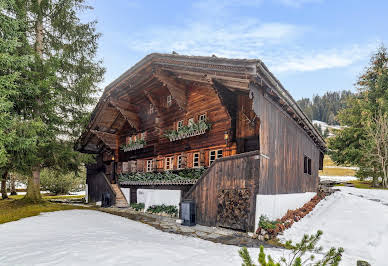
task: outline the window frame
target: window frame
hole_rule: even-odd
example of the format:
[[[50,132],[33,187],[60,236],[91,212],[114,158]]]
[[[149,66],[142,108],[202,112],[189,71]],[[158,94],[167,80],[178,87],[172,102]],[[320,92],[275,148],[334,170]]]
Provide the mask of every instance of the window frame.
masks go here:
[[[167,95],[166,100],[167,107],[170,107],[172,104],[172,95]]]
[[[149,109],[149,114],[153,114],[155,112],[155,108],[153,104],[150,104]]]
[[[194,152],[193,155],[193,161],[192,159],[193,165],[192,164],[193,168],[200,168],[200,152]],[[197,156],[197,162],[196,161],[196,154]],[[196,166],[195,164],[197,163],[199,165]]]
[[[153,159],[150,159],[146,160],[146,172],[152,172],[153,170]]]
[[[303,164],[303,170],[304,174],[312,175],[312,162],[311,158],[306,155],[304,155]]]
[[[215,161],[218,159],[223,157],[223,150],[221,149],[216,149],[214,150],[210,150],[209,153],[209,166]],[[214,154],[214,158],[213,160],[211,159],[212,155],[213,152]],[[221,151],[221,155],[220,153]]]
[[[170,157],[165,157],[165,168],[164,166],[165,171],[175,170],[174,169],[174,157],[172,156],[168,156]],[[169,167],[167,167],[167,162],[169,162]]]
[[[183,169],[183,155],[178,155],[177,158],[177,169]]]
[[[200,121],[206,122],[207,118],[207,117],[206,113],[201,113],[203,114],[199,114],[198,117],[198,122],[202,122]]]
[[[184,124],[184,120],[179,120],[178,122],[177,120],[177,124],[176,127],[178,131],[180,129],[183,128]],[[181,122],[181,126],[180,124]]]

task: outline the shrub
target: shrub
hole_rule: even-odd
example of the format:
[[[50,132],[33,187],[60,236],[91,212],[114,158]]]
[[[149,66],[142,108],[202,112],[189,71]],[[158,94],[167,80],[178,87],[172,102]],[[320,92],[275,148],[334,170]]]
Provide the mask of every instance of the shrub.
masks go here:
[[[167,181],[188,180],[192,180],[199,179],[206,169],[204,168],[199,168],[197,169],[189,169],[177,170],[161,172],[140,172],[120,174],[119,177],[119,182],[132,181]]]
[[[280,262],[286,266],[314,265],[319,266],[327,265],[338,266],[342,258],[342,254],[345,250],[341,247],[337,249],[333,247],[327,252],[321,260],[314,262],[316,256],[312,255],[306,259],[302,261],[302,257],[304,256],[306,252],[318,253],[322,251],[322,247],[316,247],[317,242],[319,241],[323,231],[318,230],[315,235],[304,235],[301,241],[293,246],[291,241],[286,241],[285,247],[291,250],[290,256],[286,259],[285,257],[281,257],[279,262],[274,262],[270,255],[267,256],[268,262],[266,259],[266,255],[264,251],[264,247],[260,245],[260,251],[258,259],[259,265],[264,266],[280,266]],[[239,250],[239,254],[243,261],[243,266],[256,266],[253,262],[247,249],[245,247]]]
[[[136,210],[137,211],[143,210],[145,207],[144,203],[131,203],[130,206],[131,208]]]
[[[77,175],[73,173],[63,174],[57,171],[49,169],[43,169],[41,172],[41,180],[40,178],[41,185],[41,189],[56,194],[67,194],[70,192],[79,191],[85,188],[86,179],[86,175],[84,171]]]
[[[178,210],[176,206],[172,205],[167,205],[161,204],[163,205],[156,205],[150,206],[147,210],[148,212],[155,213],[164,213],[176,216],[178,215]]]
[[[276,224],[280,223],[277,221],[270,221],[267,216],[263,215],[261,215],[260,218],[259,223],[259,227],[266,230],[270,229],[274,229],[276,228]]]

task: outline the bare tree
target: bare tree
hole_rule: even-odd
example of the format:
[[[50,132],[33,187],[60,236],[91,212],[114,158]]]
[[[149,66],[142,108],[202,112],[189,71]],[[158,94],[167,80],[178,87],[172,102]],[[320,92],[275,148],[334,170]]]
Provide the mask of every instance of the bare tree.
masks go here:
[[[388,114],[382,112],[381,107],[375,116],[369,120],[367,128],[367,133],[370,140],[370,146],[366,150],[366,156],[369,157],[371,166],[377,165],[379,169],[380,167],[382,181],[382,185],[384,188],[388,188]]]

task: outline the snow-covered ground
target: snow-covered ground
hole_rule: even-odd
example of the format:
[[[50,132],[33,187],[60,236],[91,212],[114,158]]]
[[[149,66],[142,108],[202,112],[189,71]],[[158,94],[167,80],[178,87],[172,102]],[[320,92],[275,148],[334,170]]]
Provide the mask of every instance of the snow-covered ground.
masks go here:
[[[238,247],[218,244],[195,238],[162,232],[147,225],[124,218],[100,212],[88,210],[73,210],[48,213],[0,225],[0,235],[4,244],[0,250],[0,265],[7,265],[183,265],[187,266],[194,265],[231,265],[236,266],[241,265],[241,260],[238,255]],[[259,249],[252,249],[251,253],[256,260]],[[275,249],[271,251],[277,255],[282,255],[283,251]]]
[[[44,214],[0,225],[0,234],[2,238],[2,243],[6,243],[0,250],[0,264],[5,265],[183,265],[187,266],[196,265],[242,265],[238,253],[239,247],[218,244],[195,238],[162,232],[147,225],[124,218],[91,210],[71,210]],[[324,232],[320,243],[326,250],[332,246],[345,248],[345,253],[341,265],[355,265],[357,259],[363,259],[368,261],[373,265],[386,265],[385,255],[388,244],[388,190],[370,190],[345,187],[340,187],[341,191],[335,193],[319,203],[313,211],[300,221],[284,232],[282,240],[291,239],[298,242],[304,233],[313,234],[319,229]],[[266,249],[267,253],[277,258],[288,252],[278,249]],[[249,249],[252,256],[256,262],[259,249]]]
[[[343,182],[347,182],[355,180],[358,180],[358,178],[354,176],[320,176],[320,180],[323,181],[330,181]]]
[[[320,202],[313,211],[289,229],[285,231],[281,239],[297,241],[304,234],[312,234],[319,230],[323,230],[323,235],[320,244],[326,249],[332,246],[338,247],[341,246],[345,249],[343,265],[356,265],[356,259],[365,259],[373,265],[387,265],[386,258],[388,243],[388,190],[375,190],[361,189],[346,187],[339,187],[341,191],[337,192]]]

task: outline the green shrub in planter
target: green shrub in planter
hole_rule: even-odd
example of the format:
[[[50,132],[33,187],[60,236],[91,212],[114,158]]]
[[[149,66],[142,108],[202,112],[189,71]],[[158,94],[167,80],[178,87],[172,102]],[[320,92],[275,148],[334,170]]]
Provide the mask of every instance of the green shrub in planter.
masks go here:
[[[178,210],[176,206],[171,205],[167,205],[161,204],[163,205],[153,205],[148,208],[147,211],[153,213],[164,213],[176,216],[178,215]]]
[[[144,209],[145,207],[144,203],[131,203],[130,206],[131,208],[137,211],[140,211]]]

